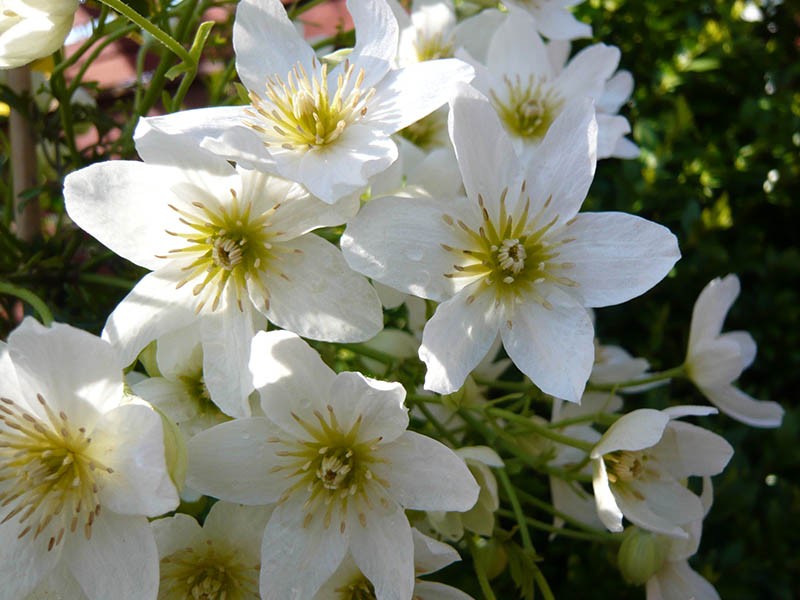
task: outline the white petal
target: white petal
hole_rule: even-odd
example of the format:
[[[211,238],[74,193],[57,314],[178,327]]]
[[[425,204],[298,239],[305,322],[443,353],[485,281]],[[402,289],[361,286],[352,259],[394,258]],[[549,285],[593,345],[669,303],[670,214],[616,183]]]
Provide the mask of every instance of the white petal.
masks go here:
[[[375,86],[388,70],[396,55],[398,46],[399,32],[398,23],[391,9],[384,0],[348,0],[347,7],[352,17],[356,34],[356,44],[350,57],[352,63],[365,69],[364,89]]]
[[[376,511],[366,511],[366,526],[357,523],[350,527],[350,550],[357,565],[374,586],[376,597],[387,600],[408,600],[411,596],[414,584],[413,546],[410,526],[403,511],[396,504],[388,514],[380,514]]]
[[[618,112],[623,104],[629,99],[632,93],[634,85],[632,74],[628,71],[620,70],[613,75],[606,83],[603,95],[599,98],[595,99],[596,107],[599,112],[604,112],[609,114],[613,114]]]
[[[597,126],[592,102],[587,99],[576,99],[569,102],[551,125],[541,143],[530,151],[526,164],[526,179],[531,200],[532,215],[542,210],[537,222],[543,225],[548,223],[558,215],[557,223],[563,224],[573,218],[584,201],[595,172],[597,151]],[[547,200],[552,197],[550,204],[545,208]]]
[[[693,475],[704,476],[718,475],[725,468],[733,454],[733,448],[724,438],[703,428],[687,423],[672,420],[667,426],[660,442],[650,451],[671,474],[675,479],[680,480]]]
[[[485,63],[488,52],[488,46],[491,41],[492,37],[489,33],[495,31],[507,17],[507,13],[492,8],[481,11],[474,15],[462,21],[454,28],[453,35],[456,48],[463,48],[478,61]]]
[[[105,600],[111,598],[123,598],[133,600],[151,600],[156,597],[159,583],[158,554],[153,533],[145,517],[121,516],[107,511],[96,519],[92,527],[92,537],[88,541],[83,535],[75,534],[70,538],[70,548],[64,554],[64,560],[90,600]]]
[[[139,265],[152,270],[164,265],[166,260],[155,257],[176,247],[176,238],[167,233],[166,229],[176,222],[175,213],[167,204],[178,200],[170,189],[174,184],[185,181],[185,177],[175,168],[128,161],[108,161],[92,165],[66,176],[64,191],[66,209],[70,217],[75,223],[117,254]]]
[[[49,571],[44,578],[29,595],[23,597],[27,600],[87,600],[87,597],[81,588],[80,585],[62,561],[57,565],[55,569]],[[15,594],[16,590],[4,588],[3,591]],[[16,598],[21,596],[10,596]]]
[[[435,572],[454,562],[459,561],[460,557],[457,551],[449,545],[423,534],[415,528],[412,528],[412,536],[414,547],[414,563],[416,574],[425,574]]]
[[[387,463],[376,463],[373,468],[376,474],[390,482],[389,494],[405,508],[421,510],[439,510],[463,512],[473,507],[478,498],[479,488],[464,462],[452,450],[435,440],[408,430],[392,443],[380,446],[376,453],[386,459]]]
[[[592,27],[577,20],[567,9],[562,7],[556,2],[545,2],[541,9],[534,13],[536,17],[539,29],[547,38],[554,39],[573,39],[591,37],[592,33]]]
[[[0,397],[12,399],[22,398],[27,395],[22,392],[15,367],[12,361],[8,346],[5,342],[0,341]]]
[[[275,454],[276,444],[268,442],[269,438],[280,435],[280,431],[263,416],[239,419],[218,425],[196,435],[187,443],[188,463],[186,484],[199,491],[224,500],[251,505],[269,504],[277,500],[290,483],[282,473],[270,473],[270,469],[277,464],[278,459]]]
[[[143,117],[135,132],[135,136],[143,139],[155,134],[154,141],[158,138],[158,134],[153,131],[171,135],[190,136],[199,147],[204,138],[217,138],[232,128],[244,128],[245,106],[226,106],[187,110],[156,117]],[[147,161],[152,157],[156,163],[166,157],[163,151],[158,148],[158,144],[145,142],[142,152],[142,158]],[[173,157],[173,160],[181,160],[180,157]],[[146,128],[141,122],[147,122]],[[254,133],[253,138],[258,139]],[[153,156],[149,154],[155,152]]]
[[[166,557],[187,547],[198,547],[208,539],[202,528],[195,518],[185,514],[178,513],[173,516],[154,520],[151,523],[160,559]]]
[[[0,525],[0,579],[3,583],[0,595],[4,600],[15,600],[19,598],[26,598],[26,594],[31,591],[44,576],[56,566],[62,554],[61,550],[64,545],[56,546],[53,550],[47,551],[48,539],[42,536],[35,543],[31,543],[30,534],[21,541],[18,536],[23,527],[14,519]],[[8,511],[4,508],[3,513]]]
[[[493,33],[489,47],[486,65],[490,72],[498,76],[507,77],[511,80],[519,76],[526,82],[530,73],[546,79],[552,79],[552,75],[546,49],[542,39],[537,30],[536,23],[527,11],[511,6],[507,18]]]
[[[340,342],[354,342],[368,340],[380,331],[383,325],[382,306],[375,290],[364,278],[351,270],[345,261],[339,249],[319,236],[309,234],[282,245],[291,251],[281,255],[274,263],[285,277],[275,276],[265,283],[270,293],[269,309],[264,313],[276,325],[312,339]]]
[[[413,597],[422,600],[475,600],[470,596],[454,587],[437,582],[420,580],[415,584]]]
[[[119,405],[123,400],[123,388],[122,375],[113,350],[108,343],[93,335],[65,324],[53,323],[48,329],[32,318],[26,318],[9,336],[8,350],[15,367],[16,376],[27,397],[11,397],[16,402],[27,402],[31,410],[37,414],[45,415],[44,410],[35,399],[35,394],[41,394],[54,412],[65,411],[70,419],[91,430],[99,415]]]
[[[553,505],[557,510],[590,527],[601,530],[604,525],[598,518],[598,510],[594,499],[575,482],[568,482],[556,477],[550,477],[550,488]],[[563,524],[563,520],[557,518],[553,520],[556,526]],[[616,510],[616,503],[613,503],[612,511]],[[620,522],[615,518],[614,523]],[[610,495],[610,489],[606,492]]]
[[[720,336],[719,340],[731,340],[737,343],[740,347],[741,365],[742,371],[750,366],[755,359],[757,352],[757,345],[751,334],[745,331],[733,331],[724,333]]]
[[[275,146],[270,148],[271,157],[275,160],[275,167],[282,176],[301,183],[313,194],[324,202],[332,204],[346,195],[361,191],[367,186],[369,178],[387,168],[397,159],[398,151],[395,143],[384,133],[372,127],[368,122],[349,124],[333,143],[308,150],[289,150]],[[264,168],[258,164],[256,168]]]
[[[503,129],[496,113],[486,98],[469,86],[459,86],[459,94],[451,100],[451,108],[448,123],[449,130],[468,197],[474,202],[481,196],[486,202],[499,203],[499,199],[505,188],[513,189],[518,187],[522,173],[522,168],[509,138]]]
[[[590,373],[594,359],[594,329],[587,311],[570,296],[556,289],[547,297],[552,306],[546,308],[531,298],[516,306],[509,318],[511,325],[505,324],[500,330],[505,349],[516,366],[544,392],[572,402],[579,402]]]
[[[504,464],[501,458],[496,451],[489,447],[485,446],[471,446],[457,449],[456,452],[462,459],[476,461],[485,465],[498,468],[502,468]]]
[[[720,411],[741,422],[754,427],[774,428],[780,426],[784,415],[784,410],[778,403],[771,401],[758,401],[732,385],[720,385],[711,387],[704,387],[700,390]]]
[[[252,378],[247,366],[250,355],[250,344],[255,333],[254,318],[250,313],[255,311],[252,306],[245,306],[241,312],[231,305],[230,310],[220,310],[204,316],[201,325],[203,356],[203,379],[212,401],[226,414],[233,417],[248,417],[251,413],[248,397],[253,390]]]
[[[710,340],[719,336],[724,321],[728,311],[739,294],[740,288],[738,277],[732,274],[723,279],[717,278],[708,283],[698,297],[694,305],[691,323],[689,341],[689,353],[693,353],[693,349],[705,340]]]
[[[558,237],[562,240],[575,238],[559,248],[558,260],[575,265],[564,271],[564,275],[579,284],[573,291],[580,296],[585,306],[600,307],[621,303],[644,293],[665,277],[680,256],[676,237],[665,227],[633,215],[611,212],[598,213],[581,213],[560,231]]]
[[[136,515],[158,516],[176,508],[179,502],[178,494],[167,472],[161,419],[155,411],[143,405],[127,404],[106,413],[98,422],[91,435],[97,458],[104,466],[112,468],[115,472],[104,476],[105,482],[99,493],[100,504],[116,513]]]
[[[304,600],[313,596],[341,563],[347,549],[348,537],[341,534],[338,527],[324,527],[324,519],[318,515],[305,524],[305,514],[300,505],[285,503],[276,508],[268,524],[262,541],[260,587],[262,600]]]
[[[324,411],[330,389],[337,376],[322,360],[318,353],[295,334],[286,331],[258,332],[253,340],[249,369],[253,376],[254,386],[259,390],[263,412],[278,426],[295,437],[305,438],[308,434],[295,420],[290,413],[311,414],[315,410]]]
[[[288,17],[285,9],[279,0],[242,0],[238,6],[235,19],[233,41],[236,60],[237,71],[245,86],[261,95],[268,77],[276,75],[284,80],[294,65],[299,62],[308,68],[314,54],[308,43],[304,41]]]
[[[146,163],[157,165],[166,165],[194,171],[203,171],[219,177],[228,177],[234,174],[234,168],[223,158],[200,147],[197,135],[176,130],[181,118],[176,116],[174,120],[161,117],[140,119],[134,134],[137,152]],[[237,114],[227,116],[229,120],[237,119]]]
[[[337,375],[326,397],[343,431],[349,431],[360,418],[361,423],[358,429],[358,439],[363,441],[381,438],[381,444],[393,442],[408,428],[408,414],[404,406],[405,390],[400,383],[386,382],[368,378],[357,372],[342,372]]]
[[[650,531],[684,539],[688,539],[688,533],[680,526],[702,518],[703,512],[702,505],[698,497],[681,484],[672,480],[660,481],[635,481],[630,483],[631,490],[622,490],[616,486],[611,489],[625,517],[635,524]]]
[[[427,366],[425,389],[444,394],[451,393],[459,389],[468,375],[486,355],[498,332],[500,315],[494,304],[495,300],[491,290],[473,294],[473,290],[480,284],[474,284],[464,289],[451,299],[439,305],[435,313],[425,326],[419,357]]]
[[[260,553],[263,536],[267,523],[273,511],[273,507],[263,506],[248,506],[220,501],[213,505],[204,523],[204,530],[209,538],[230,545],[235,545],[239,554],[239,560],[244,563],[255,564],[260,563]]]
[[[636,451],[651,447],[659,442],[670,419],[669,415],[661,411],[650,409],[638,409],[624,415],[609,427],[595,447],[591,451],[591,458],[599,458],[606,454],[620,450]]]
[[[557,85],[563,96],[568,98],[579,97],[589,97],[595,100],[602,95],[606,82],[616,70],[620,57],[620,52],[618,48],[601,44],[595,44],[583,49],[572,58],[558,78]]]
[[[341,240],[342,252],[351,268],[375,280],[410,294],[440,301],[450,297],[453,293],[454,280],[443,276],[453,269],[454,255],[442,248],[441,244],[453,244],[456,240],[451,227],[441,220],[446,208],[440,203],[425,199],[399,198],[382,198],[369,201],[349,224]]]
[[[622,521],[623,516],[615,497],[611,490],[606,469],[605,463],[601,457],[593,457],[591,462],[593,471],[593,477],[592,482],[597,510],[597,514],[601,522],[612,532],[619,532],[623,531]]]
[[[695,600],[720,600],[720,596],[712,585],[700,575],[691,569],[687,561],[668,562],[652,577],[647,582],[647,600],[684,600],[688,598]]]
[[[699,387],[715,387],[728,384],[741,376],[743,366],[742,347],[737,339],[725,336],[721,336],[713,341],[708,341],[692,347],[692,353],[688,355],[686,363],[689,376]]]
[[[440,59],[413,64],[401,69],[391,71],[381,82],[370,104],[365,120],[384,134],[391,134],[423,118],[445,104],[455,94],[458,82],[467,84],[474,77],[474,69],[459,59]]]
[[[617,115],[607,115],[598,113],[596,116],[598,127],[598,140],[597,153],[598,159],[608,158],[614,156],[620,140],[631,131],[630,125],[625,117]]]
[[[103,338],[111,343],[117,351],[119,367],[124,367],[130,364],[141,350],[150,342],[165,334],[188,325],[197,318],[193,310],[194,298],[191,294],[191,285],[186,285],[176,290],[181,272],[167,268],[146,275],[116,307],[109,317],[103,331]]]

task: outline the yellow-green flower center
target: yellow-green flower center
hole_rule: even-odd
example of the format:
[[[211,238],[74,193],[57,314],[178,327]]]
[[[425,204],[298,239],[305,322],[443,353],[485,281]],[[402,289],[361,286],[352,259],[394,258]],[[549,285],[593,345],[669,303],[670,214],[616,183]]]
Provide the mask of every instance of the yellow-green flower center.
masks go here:
[[[327,64],[319,64],[314,58],[310,75],[299,62],[288,74],[285,81],[276,75],[266,81],[264,97],[250,90],[252,106],[247,115],[253,120],[246,124],[259,133],[266,147],[278,146],[288,150],[304,150],[323,147],[336,141],[348,126],[366,115],[369,101],[375,93],[374,87],[363,91],[362,86],[365,75],[363,68],[358,70],[346,60],[343,71],[337,76],[335,91],[329,88]]]
[[[162,559],[160,568],[161,578],[158,600],[255,600],[260,597],[258,589],[260,564],[250,565],[243,564],[240,554],[231,550],[222,549],[210,539],[202,546],[184,548]]]
[[[625,483],[639,479],[642,475],[646,473],[646,466],[649,459],[647,455],[640,451],[618,451],[605,455],[603,458],[606,464],[608,474],[608,478],[611,483]]]
[[[115,472],[92,456],[92,441],[83,427],[76,427],[62,410],[57,415],[41,395],[36,396],[46,415],[43,419],[24,410],[10,398],[0,398],[0,477],[4,490],[0,495],[0,506],[4,515],[3,524],[16,519],[19,529],[18,538],[32,537],[34,541],[44,534],[48,551],[60,544],[67,533],[74,533],[80,528],[87,540],[91,538],[93,524],[101,512],[98,496],[103,476]]]
[[[446,37],[440,32],[425,36],[420,33],[415,41],[414,46],[418,61],[422,62],[426,61],[452,57],[454,50],[454,44],[451,36]]]
[[[376,600],[376,596],[373,585],[362,574],[354,581],[347,585],[341,587],[336,590],[337,596],[337,600]]]
[[[508,188],[504,189],[499,200],[499,215],[492,217],[486,207],[483,197],[479,194],[478,199],[482,220],[478,226],[471,226],[446,214],[442,217],[444,221],[456,231],[462,242],[458,247],[442,246],[445,250],[454,254],[458,258],[453,271],[444,275],[450,278],[467,278],[480,280],[483,286],[494,288],[497,302],[517,299],[523,294],[531,295],[535,300],[548,308],[552,307],[546,298],[537,292],[538,285],[548,282],[567,287],[575,287],[578,283],[563,275],[563,271],[574,267],[573,263],[557,261],[560,246],[572,242],[574,238],[563,238],[556,241],[548,241],[548,234],[556,223],[557,217],[546,223],[541,223],[537,215],[530,215],[530,199],[526,194],[523,181],[516,213],[508,213],[506,202]],[[542,212],[551,204],[549,198],[542,209]]]
[[[541,140],[545,135],[550,126],[563,107],[564,101],[558,92],[544,79],[540,79],[533,75],[529,75],[526,81],[518,75],[513,79],[504,76],[504,88],[498,91],[492,90],[490,94],[490,99],[506,129],[513,135],[534,142]]]
[[[192,202],[189,206],[181,208],[171,205],[172,209],[180,215],[180,221],[190,229],[181,233],[167,232],[186,241],[184,246],[170,250],[169,254],[158,258],[187,257],[189,262],[181,268],[186,274],[177,285],[177,289],[190,282],[194,283],[191,293],[198,298],[196,308],[197,313],[210,302],[211,311],[217,310],[227,286],[232,286],[238,307],[241,311],[243,299],[247,301],[249,285],[263,300],[265,308],[269,308],[269,291],[264,284],[262,275],[274,265],[274,258],[283,249],[270,241],[275,234],[270,231],[270,219],[281,204],[276,204],[269,210],[260,214],[252,214],[252,203],[240,201],[235,191],[230,189],[231,199],[229,203]]]
[[[389,488],[388,483],[373,473],[372,466],[384,460],[374,454],[381,439],[359,440],[359,432],[362,422],[360,415],[347,430],[339,423],[332,407],[327,406],[327,416],[318,411],[313,411],[313,422],[292,413],[292,417],[309,435],[304,439],[269,438],[269,442],[282,446],[275,454],[286,459],[284,464],[274,467],[274,472],[284,471],[291,482],[278,502],[286,502],[294,493],[302,490],[307,496],[303,505],[306,512],[304,527],[317,515],[322,515],[324,527],[329,527],[334,517],[341,517],[340,530],[344,530],[347,511],[349,504],[355,501],[360,523],[366,526],[366,516],[362,511],[374,500],[368,488],[373,481]],[[377,500],[383,504],[389,501],[381,497]]]

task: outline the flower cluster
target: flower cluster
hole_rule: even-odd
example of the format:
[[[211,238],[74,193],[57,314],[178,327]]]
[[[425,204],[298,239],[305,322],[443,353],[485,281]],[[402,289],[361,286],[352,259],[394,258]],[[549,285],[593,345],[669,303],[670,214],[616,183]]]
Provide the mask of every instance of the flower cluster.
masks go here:
[[[551,499],[552,534],[568,526],[620,548],[619,569],[627,580],[646,587],[648,597],[717,597],[713,587],[689,567],[712,496],[710,477],[723,471],[734,450],[723,438],[684,418],[715,415],[717,408],[694,406],[644,407],[629,396],[681,376],[690,379],[720,411],[752,426],[776,427],[784,414],[778,403],[756,401],[731,384],[755,358],[755,341],[745,332],[720,333],[723,319],[740,289],[735,275],[711,283],[696,302],[685,365],[651,374],[647,361],[596,341],[593,310],[640,297],[668,275],[680,257],[677,237],[657,223],[626,213],[582,211],[599,159],[636,157],[627,119],[617,113],[632,91],[631,75],[618,69],[620,50],[598,42],[571,56],[570,40],[592,35],[567,9],[575,0],[510,1],[504,6],[467,15],[448,0],[415,0],[409,14],[394,0],[348,0],[356,37],[354,47],[324,55],[302,38],[280,0],[239,0],[233,31],[236,66],[248,103],[142,118],[133,137],[141,161],[109,160],[70,173],[64,183],[65,208],[74,223],[118,255],[149,271],[108,316],[101,339],[66,325],[43,326],[27,318],[0,348],[0,599],[41,598],[54,593],[77,599],[464,600],[467,593],[424,577],[459,559],[455,546],[473,557],[478,586],[491,591],[486,548],[501,546],[492,577],[506,568],[502,556],[515,555],[515,584],[525,563],[547,598],[523,509],[532,472],[544,473]],[[4,9],[0,40],[25,33]]]

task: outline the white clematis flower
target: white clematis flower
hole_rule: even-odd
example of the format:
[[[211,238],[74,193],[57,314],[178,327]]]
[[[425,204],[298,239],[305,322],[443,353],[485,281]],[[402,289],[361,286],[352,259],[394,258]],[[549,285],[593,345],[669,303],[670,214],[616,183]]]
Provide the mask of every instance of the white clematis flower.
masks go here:
[[[378,599],[409,600],[414,583],[412,532],[403,509],[465,511],[473,506],[478,496],[478,487],[461,459],[439,442],[406,430],[409,418],[403,404],[405,393],[400,384],[373,380],[352,372],[335,374],[307,344],[289,332],[277,331],[255,335],[250,366],[266,417],[245,418],[222,424],[198,434],[188,444],[191,461],[186,482],[196,489],[219,498],[254,505],[278,503],[264,533],[262,549],[261,593],[264,600],[310,599],[339,566],[349,550],[357,566],[373,586]]]
[[[519,369],[546,393],[575,402],[579,401],[593,364],[593,326],[586,307],[607,306],[623,302],[648,290],[665,276],[680,255],[675,237],[664,227],[629,214],[610,213],[578,213],[594,174],[596,129],[589,101],[571,104],[551,126],[533,163],[520,161],[487,100],[465,86],[451,105],[450,130],[468,198],[446,200],[383,198],[370,201],[349,225],[341,241],[346,260],[356,270],[396,289],[442,303],[425,327],[419,355],[428,367],[424,388],[441,393],[454,393],[485,355],[499,332],[507,353]]]
[[[275,173],[300,183],[325,202],[331,203],[366,186],[369,177],[387,168],[397,157],[397,148],[390,135],[428,114],[446,102],[453,93],[455,82],[468,82],[474,74],[469,65],[454,59],[426,62],[398,69],[391,68],[398,48],[398,24],[385,0],[348,1],[357,36],[356,46],[344,61],[333,67],[318,59],[310,45],[300,37],[279,0],[243,0],[238,6],[234,29],[234,44],[238,75],[250,92],[251,106],[214,108],[158,118],[160,125],[173,131],[191,132],[194,137],[204,139],[204,146],[242,165]]]
[[[78,0],[0,0],[0,69],[16,68],[51,54],[61,47],[72,25],[75,12],[78,7]]]
[[[259,600],[259,581],[261,539],[272,508],[261,506],[244,506],[221,501],[214,504],[201,527],[194,518],[184,514],[177,514],[172,517],[154,521],[151,525],[154,532],[160,559],[160,579],[159,600],[213,599],[236,600]]]
[[[184,136],[165,135],[145,123],[137,134],[137,148],[146,162],[107,161],[68,175],[64,189],[67,211],[76,223],[122,257],[154,271],[144,277],[109,317],[102,335],[120,349],[120,363],[127,366],[150,341],[194,323],[201,331],[204,382],[214,402],[229,416],[250,415],[247,397],[254,387],[246,368],[251,337],[269,321],[309,338],[340,342],[368,340],[382,328],[382,309],[376,293],[365,279],[350,270],[336,247],[310,231],[316,228],[341,224],[357,209],[357,199],[330,206],[311,196],[301,185],[265,173],[232,167],[227,161],[195,146]]]
[[[619,64],[620,52],[616,47],[597,44],[585,48],[568,62],[566,55],[559,53],[558,60],[552,60],[555,49],[569,51],[569,44],[555,44],[552,50],[544,44],[536,29],[536,22],[525,12],[512,7],[506,19],[493,34],[484,64],[480,64],[465,53],[456,53],[471,63],[477,71],[472,85],[488,97],[513,141],[519,153],[533,149],[542,141],[549,127],[566,106],[575,99],[592,98],[600,108],[600,99],[607,96],[606,87]],[[598,132],[597,157],[601,159],[613,156],[620,139],[631,130],[625,117],[596,110]],[[613,107],[609,99],[602,106],[606,109]],[[618,112],[621,101],[613,112]]]
[[[740,284],[736,275],[729,275],[723,279],[714,279],[703,289],[694,306],[685,365],[688,375],[701,391],[720,411],[741,422],[756,427],[779,427],[785,412],[778,403],[771,401],[758,401],[732,385],[739,377],[744,369],[751,365],[756,355],[756,344],[751,335],[744,331],[720,332],[727,313],[740,292]]]
[[[504,4],[510,7],[518,7],[528,12],[536,21],[538,31],[547,38],[557,40],[568,40],[580,38],[591,37],[592,31],[590,26],[577,20],[568,8],[584,2],[581,0],[503,0]]]
[[[377,595],[373,585],[361,572],[350,554],[348,554],[337,570],[313,598],[313,600],[383,600],[386,596]],[[460,559],[458,553],[450,546],[425,535],[413,527],[412,531],[414,554],[414,571],[417,576],[426,575],[439,570]],[[413,600],[473,600],[471,596],[451,586],[436,582],[416,579],[413,591]]]
[[[623,531],[622,520],[623,516],[643,529],[685,539],[688,535],[681,526],[702,519],[705,514],[701,500],[683,485],[688,476],[712,476],[721,472],[732,456],[734,450],[722,437],[699,427],[675,420],[683,416],[714,414],[716,409],[694,406],[681,406],[660,411],[649,409],[638,409],[624,415],[608,429],[590,452],[593,472],[593,486],[599,519],[611,532]]]
[[[158,584],[158,562],[155,542],[146,518],[160,515],[177,507],[178,496],[167,472],[161,419],[150,407],[129,401],[124,392],[122,374],[111,346],[97,337],[63,324],[45,328],[29,317],[9,337],[8,344],[0,343],[0,562],[0,599],[9,600],[24,598],[41,582],[42,595],[50,577],[77,583],[90,600],[114,598],[154,600]]]

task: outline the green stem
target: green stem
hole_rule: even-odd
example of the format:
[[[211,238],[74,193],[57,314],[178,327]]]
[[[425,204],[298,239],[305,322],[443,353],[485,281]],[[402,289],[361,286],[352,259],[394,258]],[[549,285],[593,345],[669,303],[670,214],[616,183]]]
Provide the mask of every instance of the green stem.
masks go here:
[[[87,273],[83,272],[78,275],[78,279],[83,282],[96,284],[123,289],[129,291],[135,286],[136,282],[121,278],[92,273]]]
[[[35,294],[27,289],[21,288],[5,282],[0,282],[0,294],[6,294],[14,296],[26,302],[33,307],[39,316],[42,322],[45,326],[49,326],[53,321],[53,315],[45,303]]]
[[[513,514],[517,521],[522,542],[524,548],[533,554],[537,554],[533,546],[527,526],[526,519],[514,487],[511,482],[505,469],[496,469],[497,477],[505,494],[508,498],[513,510]]]
[[[631,380],[610,384],[587,384],[586,391],[605,391],[614,392],[621,388],[632,387],[663,381],[668,379],[684,377],[686,374],[684,364],[676,367],[652,374],[645,378]]]
[[[417,407],[431,424],[444,439],[449,442],[452,447],[456,448],[461,445],[451,432],[433,415],[428,407],[423,403],[418,403]]]
[[[473,379],[480,385],[486,386],[490,388],[495,389],[512,392],[527,392],[535,388],[532,384],[525,382],[517,382],[502,380],[493,380],[477,377],[473,374]]]
[[[541,425],[528,418],[509,411],[492,407],[488,407],[484,412],[489,415],[513,422],[525,428],[553,441],[589,452],[594,447],[593,443],[571,437],[554,431],[546,425]]]
[[[485,570],[482,562],[478,556],[479,550],[476,545],[473,536],[469,535],[466,538],[473,560],[473,564],[480,588],[486,600],[497,600],[489,582],[488,576]]]
[[[553,429],[558,429],[573,425],[576,425],[588,423],[597,423],[605,425],[610,425],[617,421],[622,416],[609,413],[597,412],[566,419],[550,422],[549,427]]]
[[[128,19],[161,43],[188,64],[193,64],[194,60],[187,50],[174,39],[153,23],[141,15],[129,6],[120,0],[100,0],[100,1]]]
[[[355,353],[378,361],[387,365],[392,365],[396,363],[398,359],[390,354],[374,349],[366,345],[357,343],[344,343],[339,346]]]

